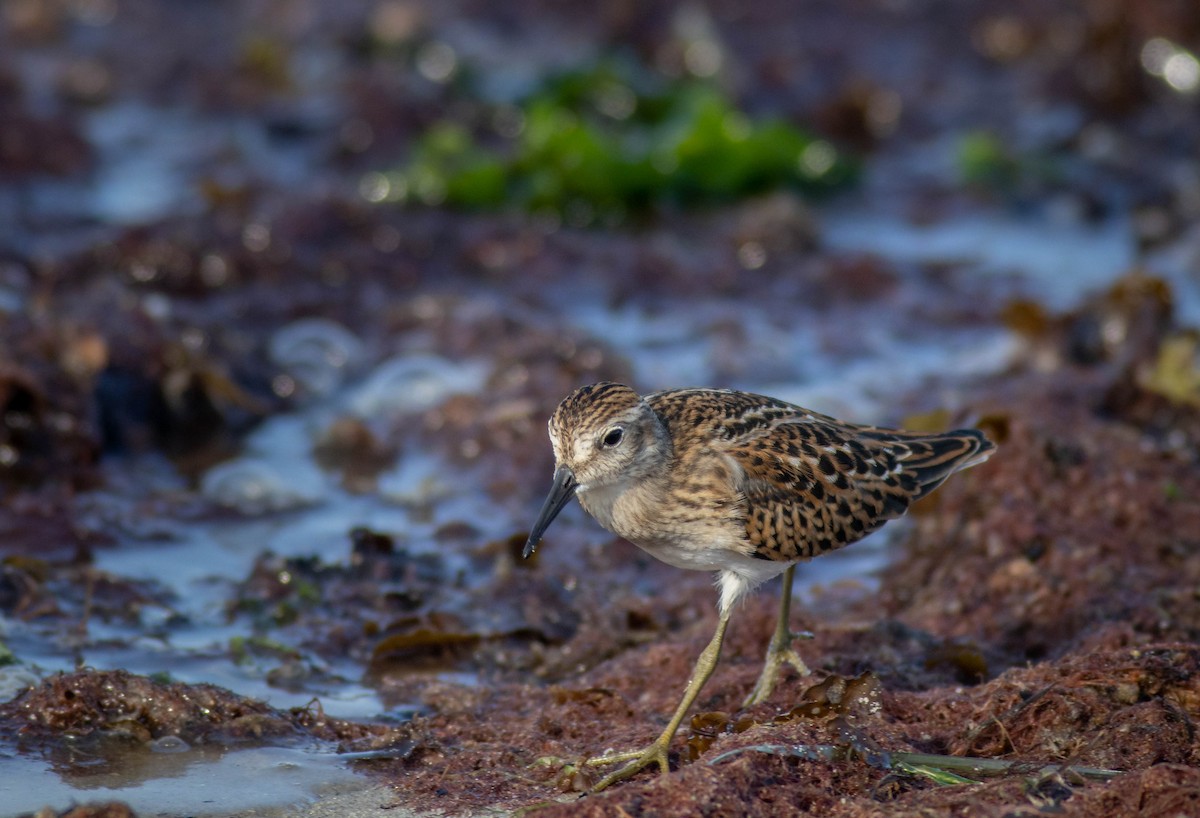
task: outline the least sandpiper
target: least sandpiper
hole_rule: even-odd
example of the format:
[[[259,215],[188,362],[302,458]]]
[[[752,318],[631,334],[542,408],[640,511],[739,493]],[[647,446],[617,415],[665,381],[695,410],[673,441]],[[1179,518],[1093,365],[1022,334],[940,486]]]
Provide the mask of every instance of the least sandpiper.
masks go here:
[[[781,609],[762,672],[746,706],[768,697],[783,664],[791,664],[803,675],[809,671],[792,647],[788,621],[794,564],[853,543],[898,516],[956,472],[987,460],[995,446],[977,429],[928,434],[851,424],[770,397],[719,389],[680,389],[641,396],[627,385],[600,383],[580,388],[563,400],[548,423],[556,464],[552,488],[531,531],[523,554],[530,555],[555,517],[573,496],[601,525],[674,567],[717,572],[720,594],[717,630],[697,661],[682,698],[664,731],[645,749],[591,758],[585,764],[627,763],[592,787],[597,791],[654,763],[667,773],[669,744],[697,695],[714,670],[732,609],[741,597],[766,580],[784,573]]]

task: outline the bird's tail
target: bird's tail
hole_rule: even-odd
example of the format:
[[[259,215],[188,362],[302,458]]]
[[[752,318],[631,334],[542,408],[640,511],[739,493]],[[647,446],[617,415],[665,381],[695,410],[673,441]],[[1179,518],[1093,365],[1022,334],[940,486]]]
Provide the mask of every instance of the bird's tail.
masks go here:
[[[980,431],[975,429],[963,429],[934,435],[905,435],[901,440],[908,453],[903,459],[904,470],[915,476],[919,486],[913,494],[913,501],[922,498],[938,487],[952,474],[984,462],[995,452],[997,446]]]

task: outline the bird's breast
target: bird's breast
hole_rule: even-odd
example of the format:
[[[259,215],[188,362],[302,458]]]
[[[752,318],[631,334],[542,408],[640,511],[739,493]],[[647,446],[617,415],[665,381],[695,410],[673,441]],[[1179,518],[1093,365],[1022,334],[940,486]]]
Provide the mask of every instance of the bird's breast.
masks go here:
[[[677,567],[696,570],[716,570],[726,567],[730,558],[738,558],[753,550],[746,539],[743,528],[731,514],[721,513],[720,509],[682,505],[667,492],[644,487],[609,486],[585,489],[578,494],[581,504],[602,526],[643,549],[657,559]]]

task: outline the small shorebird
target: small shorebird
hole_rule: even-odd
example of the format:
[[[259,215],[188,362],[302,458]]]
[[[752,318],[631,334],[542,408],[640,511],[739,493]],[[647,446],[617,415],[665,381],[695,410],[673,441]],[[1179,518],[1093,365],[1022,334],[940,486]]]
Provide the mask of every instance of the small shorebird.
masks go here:
[[[789,664],[805,676],[809,671],[792,647],[788,621],[794,564],[854,542],[898,516],[955,472],[985,461],[996,447],[979,431],[969,428],[935,435],[846,423],[770,397],[728,390],[680,389],[642,396],[627,385],[600,383],[580,388],[564,399],[548,422],[556,463],[552,488],[528,537],[523,556],[532,554],[549,525],[573,496],[602,526],[674,567],[717,572],[720,591],[718,627],[700,656],[682,698],[664,731],[644,749],[587,759],[589,765],[629,762],[595,784],[596,792],[657,762],[664,774],[669,770],[668,747],[680,724],[716,665],[731,611],[742,596],[766,580],[784,573],[780,613],[760,677],[744,705],[760,702],[771,693],[782,665]]]

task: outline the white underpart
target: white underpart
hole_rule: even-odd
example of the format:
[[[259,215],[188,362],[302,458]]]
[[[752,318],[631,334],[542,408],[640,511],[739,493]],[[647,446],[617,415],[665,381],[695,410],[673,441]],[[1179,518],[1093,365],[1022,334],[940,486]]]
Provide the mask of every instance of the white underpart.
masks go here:
[[[725,561],[727,565],[718,572],[716,582],[720,590],[719,609],[722,614],[727,614],[742,597],[764,582],[784,572],[792,563],[784,561],[764,560],[746,556],[726,554]]]

